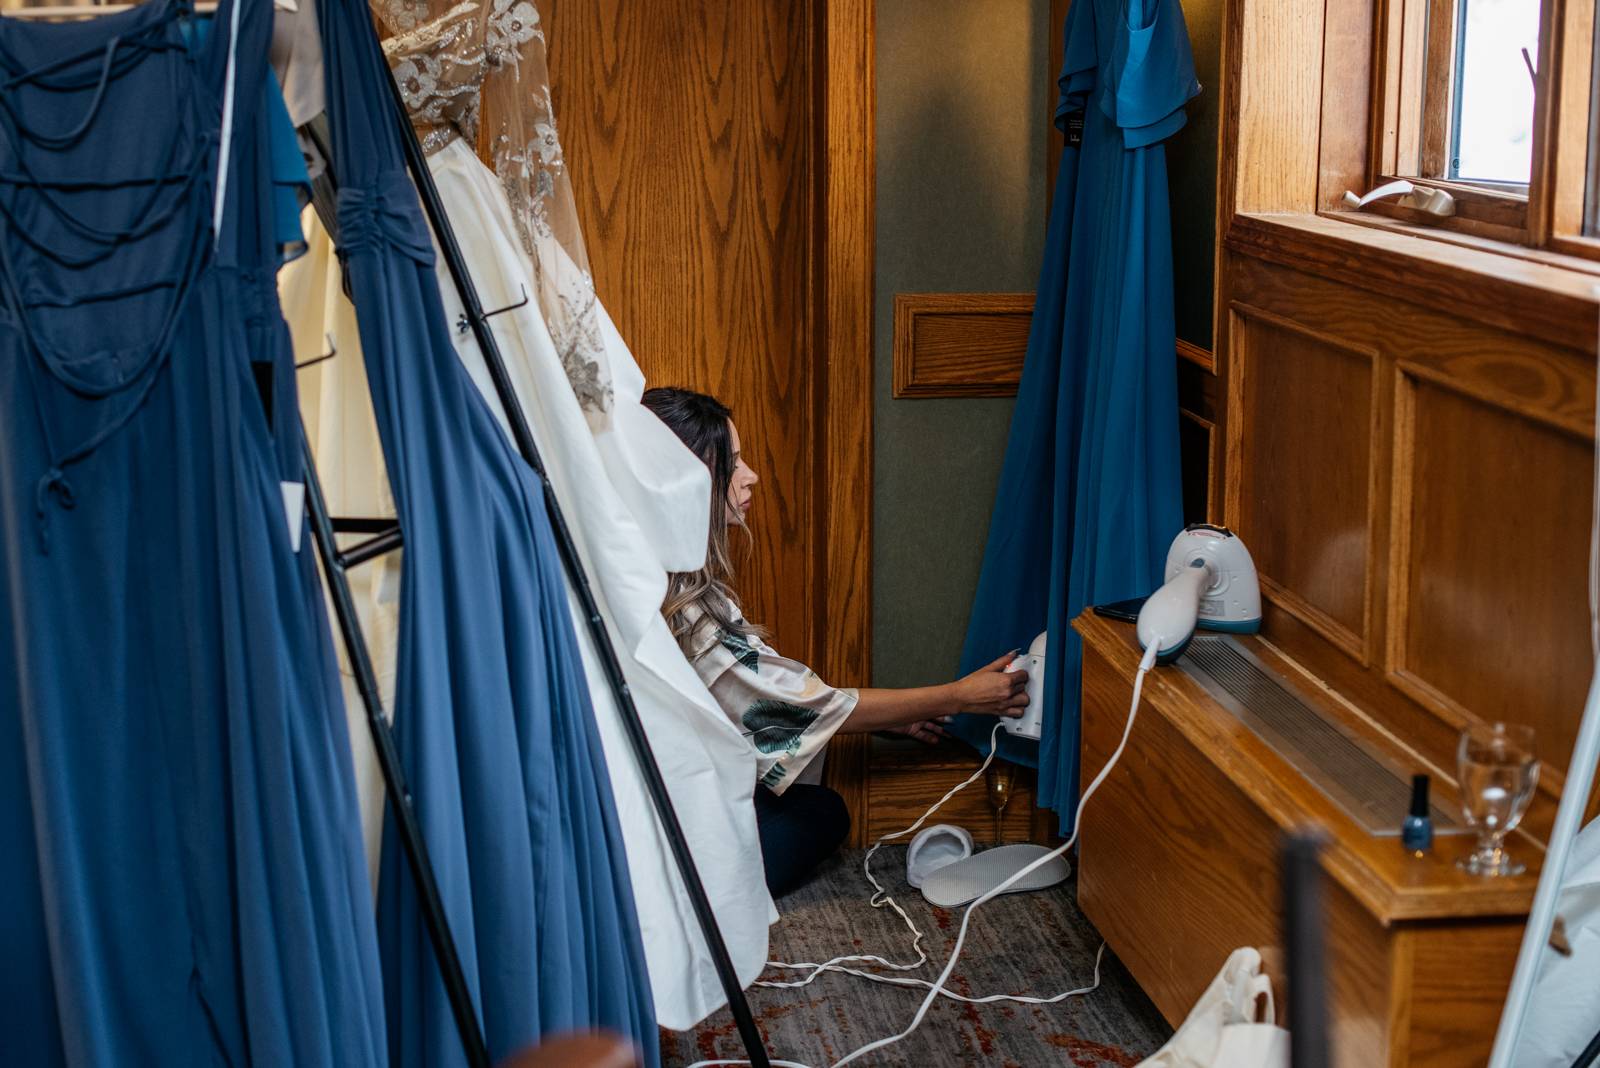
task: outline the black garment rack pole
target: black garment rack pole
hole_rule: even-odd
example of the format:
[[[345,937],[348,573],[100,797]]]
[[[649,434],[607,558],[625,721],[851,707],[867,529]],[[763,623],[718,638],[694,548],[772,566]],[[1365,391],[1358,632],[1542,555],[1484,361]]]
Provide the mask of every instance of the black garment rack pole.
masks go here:
[[[408,166],[486,364],[519,452],[539,478],[564,567],[574,588],[646,786],[665,832],[752,1067],[771,1068],[768,1056],[688,846],[613,645],[551,483],[460,250],[397,84],[389,77],[388,86]]]
[[[1325,835],[1316,829],[1293,834],[1281,849],[1281,862],[1284,914],[1291,1068],[1327,1068],[1331,1062],[1328,1020],[1325,933],[1326,920],[1322,902],[1321,872],[1318,858],[1325,842]]]
[[[389,725],[383,711],[381,694],[348,582],[346,570],[382,553],[369,551],[355,559],[352,554],[373,543],[384,543],[383,552],[399,546],[397,525],[342,555],[335,540],[335,525],[328,512],[313,452],[302,426],[302,446],[305,468],[307,508],[341,633],[365,708],[367,721],[405,857],[417,889],[422,915],[469,1065],[475,1068],[491,1068],[491,1061],[440,896],[433,869]]]

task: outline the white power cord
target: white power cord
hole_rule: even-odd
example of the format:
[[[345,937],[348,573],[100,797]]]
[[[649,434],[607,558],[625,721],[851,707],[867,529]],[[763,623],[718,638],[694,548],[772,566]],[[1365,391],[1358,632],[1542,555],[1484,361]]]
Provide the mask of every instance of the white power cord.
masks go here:
[[[904,977],[879,975],[841,966],[845,962],[872,962],[897,970],[910,970],[927,960],[920,945],[921,933],[872,876],[868,861],[882,842],[911,833],[951,797],[979,777],[994,755],[992,735],[990,755],[970,778],[946,794],[911,827],[878,839],[864,860],[864,869],[876,892],[872,899],[875,909],[885,903],[894,908],[914,934],[919,960],[916,965],[900,965],[872,955],[841,956],[823,964],[785,964],[770,962],[775,967],[813,969],[806,979],[793,982],[761,982],[762,986],[797,987],[808,984],[824,971],[839,971],[882,983],[928,987],[928,991],[908,1026],[898,1033],[866,1044],[837,1061],[830,1068],[840,1068],[866,1055],[891,1045],[910,1035],[922,1022],[935,999],[942,996],[973,1004],[1008,1000],[1045,1005],[1090,992],[1099,987],[1104,943],[1097,952],[1093,984],[1048,998],[1032,998],[1016,995],[993,995],[982,998],[968,998],[945,987],[963,948],[973,911],[1043,865],[1065,854],[1076,843],[1081,827],[1083,810],[1123,755],[1134,725],[1144,679],[1154,664],[1160,643],[1154,641],[1142,656],[1134,681],[1128,718],[1115,751],[1081,796],[1072,833],[1064,844],[1034,860],[976,899],[966,908],[950,958],[934,982]],[[696,1062],[688,1068],[749,1065],[748,1059],[715,1059]],[[798,1062],[774,1060],[770,1063],[779,1068],[811,1068]]]
[[[863,857],[863,873],[875,891],[869,902],[874,910],[888,905],[899,916],[913,936],[912,946],[919,959],[909,964],[899,964],[871,954],[839,956],[822,963],[789,963],[777,961],[766,961],[768,968],[791,970],[811,969],[804,979],[793,981],[762,980],[755,985],[772,988],[798,988],[808,985],[825,972],[836,971],[876,981],[928,986],[925,980],[901,980],[841,966],[851,962],[871,963],[898,971],[909,971],[920,967],[929,960],[921,944],[924,935],[909,916],[877,880],[871,870],[872,858],[884,843],[914,833],[949,800],[981,777],[994,760],[998,732],[1002,724],[998,721],[991,733],[989,753],[971,776],[950,790],[908,828],[880,836]]]

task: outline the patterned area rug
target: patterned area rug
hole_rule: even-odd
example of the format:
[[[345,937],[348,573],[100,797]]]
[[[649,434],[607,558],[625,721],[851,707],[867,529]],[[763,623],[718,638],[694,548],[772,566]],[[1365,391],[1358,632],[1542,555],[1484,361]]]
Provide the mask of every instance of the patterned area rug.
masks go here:
[[[1045,1007],[1007,1003],[971,1005],[940,998],[916,1031],[902,1041],[852,1063],[864,1065],[911,1065],[923,1068],[975,1065],[1086,1068],[1128,1068],[1158,1048],[1172,1032],[1109,949],[1103,960],[1099,990]],[[970,997],[1006,992],[1045,997],[1091,984],[1099,936],[1076,906],[1074,882],[1048,891],[1002,896],[975,912],[961,956],[948,987]],[[772,1057],[824,1068],[862,1045],[906,1028],[926,990],[891,986],[831,972],[802,989],[751,988],[749,998]],[[772,928],[772,959],[795,962],[820,961],[848,953],[873,953],[901,963],[915,959],[909,933],[891,909],[871,909],[861,865],[863,851],[853,849],[834,858],[811,883],[778,902],[783,919]],[[932,980],[947,960],[961,921],[961,910],[935,909],[904,882],[904,847],[885,847],[874,857],[874,873],[923,931],[930,961],[911,975]],[[745,1056],[731,1017],[725,1009],[689,1032],[661,1032],[663,1063],[678,1068],[703,1060]],[[765,978],[785,977],[770,968]]]

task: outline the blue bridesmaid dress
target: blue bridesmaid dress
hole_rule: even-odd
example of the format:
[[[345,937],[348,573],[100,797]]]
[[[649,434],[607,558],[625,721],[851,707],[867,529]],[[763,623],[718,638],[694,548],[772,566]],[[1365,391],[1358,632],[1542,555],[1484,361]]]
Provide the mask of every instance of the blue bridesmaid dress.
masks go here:
[[[999,734],[1002,757],[1038,767],[1038,804],[1057,810],[1065,834],[1077,806],[1081,645],[1070,621],[1089,605],[1145,595],[1160,584],[1167,547],[1182,525],[1169,198],[1163,141],[1184,126],[1184,103],[1200,92],[1179,0],[1073,0],[1064,27],[1064,60],[1055,122],[1066,138],[1055,187],[1025,364],[962,658],[962,672],[974,670],[1008,647],[1025,649],[1039,632],[1049,630],[1042,739],[1038,743]],[[993,719],[961,716],[955,733],[986,750]]]
[[[438,288],[432,242],[403,159],[388,69],[363,0],[319,0],[337,197],[338,245],[357,320],[385,463],[404,537],[395,701],[395,737],[451,929],[492,1058],[497,1061],[553,1032],[607,1030],[633,1039],[645,1065],[659,1063],[659,1041],[626,860],[546,503],[536,476],[512,447],[457,356]],[[444,1068],[466,1061],[390,817],[382,851],[378,913],[392,1064]]]
[[[233,0],[223,0],[211,35],[175,0],[154,0],[130,11],[81,22],[45,24],[0,18],[0,589],[0,1063],[35,1065],[381,1065],[387,1063],[377,942],[364,871],[348,744],[329,635],[308,552],[297,553],[279,485],[298,476],[286,436],[298,421],[274,282],[283,228],[269,180],[272,112],[265,60],[272,5],[256,0],[240,6],[223,218],[213,229]]]

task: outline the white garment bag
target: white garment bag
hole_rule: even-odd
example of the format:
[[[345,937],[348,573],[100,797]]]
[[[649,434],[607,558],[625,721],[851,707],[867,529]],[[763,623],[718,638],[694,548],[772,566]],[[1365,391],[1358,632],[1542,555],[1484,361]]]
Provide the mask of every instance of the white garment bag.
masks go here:
[[[755,751],[717,706],[673,638],[660,611],[666,585],[665,567],[698,568],[704,560],[710,479],[705,467],[640,401],[644,378],[609,319],[601,313],[617,401],[609,427],[593,433],[577,401],[535,301],[489,320],[585,567],[742,985],[753,983],[766,962],[768,926],[778,917],[765,884],[754,814]],[[304,220],[309,252],[280,273],[280,293],[301,359],[333,342],[339,355],[301,372],[302,405],[333,510],[342,514],[392,515],[380,445],[370,409],[360,342],[329,238],[309,208]],[[723,991],[624,731],[613,695],[569,582],[569,601],[623,835],[659,1024],[677,1030],[690,1028],[725,1004]],[[505,197],[494,176],[461,140],[430,156],[431,169],[485,308],[517,304],[533,269],[517,242]],[[391,710],[397,640],[398,560],[385,557],[351,573],[360,618]],[[346,671],[346,699],[368,854],[374,873],[381,838],[383,789],[356,688]],[[504,428],[505,418],[472,333],[451,329],[461,359]],[[455,325],[463,310],[441,255],[437,267],[448,321]]]
[[[1274,1024],[1275,1012],[1270,978],[1261,972],[1261,958],[1257,949],[1246,947],[1235,950],[1168,1043],[1140,1064],[1140,1068],[1289,1068],[1288,1032]]]
[[[644,376],[602,307],[600,317],[615,394],[610,426],[593,432],[575,395],[536,301],[489,319],[509,375],[571,531],[742,985],[752,983],[765,966],[769,926],[778,916],[765,884],[754,811],[756,751],[717,705],[672,636],[661,611],[669,569],[690,570],[703,566],[710,513],[710,478],[706,466],[640,402]],[[722,988],[620,721],[618,710],[585,625],[577,628],[627,851],[659,1023],[674,1030],[689,1028],[725,1004]],[[430,157],[430,167],[485,308],[509,308],[533,288],[533,265],[522,248],[501,183],[466,142],[457,139]],[[504,428],[506,419],[471,331],[452,330],[460,357]],[[437,265],[447,317],[454,324],[464,310],[441,255]]]

